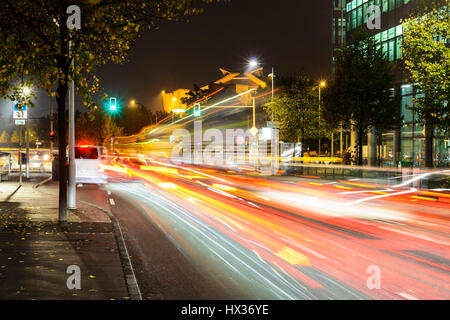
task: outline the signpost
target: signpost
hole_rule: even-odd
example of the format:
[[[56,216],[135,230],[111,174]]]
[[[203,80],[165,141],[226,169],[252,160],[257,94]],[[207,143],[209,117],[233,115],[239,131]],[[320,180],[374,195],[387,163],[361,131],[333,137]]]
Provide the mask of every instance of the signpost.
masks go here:
[[[13,114],[13,118],[16,119],[27,119],[27,106],[25,105],[21,108],[18,107],[18,103],[16,100],[14,103]]]
[[[13,107],[13,117],[15,120],[15,124],[20,126],[19,149],[19,183],[21,187],[22,185],[22,134],[22,126],[26,124],[27,114],[27,106],[25,105],[21,108],[18,107],[19,104],[18,101],[15,101]]]

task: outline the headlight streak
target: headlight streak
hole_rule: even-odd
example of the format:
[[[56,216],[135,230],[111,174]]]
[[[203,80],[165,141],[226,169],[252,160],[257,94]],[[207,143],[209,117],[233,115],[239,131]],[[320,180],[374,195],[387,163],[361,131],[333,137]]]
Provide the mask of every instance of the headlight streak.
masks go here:
[[[369,185],[357,186],[371,189],[340,192],[330,185],[287,185],[277,182],[266,182],[262,179],[228,175],[225,180],[220,173],[208,177],[203,168],[196,170],[196,184],[181,171],[191,169],[180,165],[178,175],[172,175],[164,172],[143,174],[133,170],[133,174],[154,183],[172,181],[179,187],[160,190],[163,196],[157,205],[166,225],[176,219],[175,225],[182,224],[181,220],[188,220],[191,227],[187,232],[182,228],[166,229],[174,235],[169,238],[195,240],[213,251],[228,262],[221,261],[230,268],[252,273],[247,267],[239,268],[239,262],[220,247],[216,247],[215,240],[252,265],[247,259],[262,260],[270,269],[271,278],[276,272],[275,283],[283,287],[280,272],[295,280],[288,280],[293,285],[298,286],[301,295],[311,298],[318,297],[303,285],[308,282],[308,275],[325,287],[335,287],[353,298],[379,297],[399,299],[398,292],[414,287],[416,297],[445,296],[449,289],[442,285],[448,277],[415,263],[425,261],[392,248],[388,244],[402,244],[402,248],[414,249],[430,242],[440,245],[448,245],[445,234],[445,225],[427,223],[430,227],[441,231],[442,237],[417,234],[414,230],[423,230],[422,219],[418,221],[409,214],[385,206],[391,204],[404,206],[411,197],[405,194],[416,193],[415,199],[427,212],[436,207],[436,215],[440,214],[444,205],[449,204],[450,195],[431,191],[420,191],[414,188],[399,192],[389,188],[381,190]],[[302,270],[305,274],[296,274],[293,266],[273,255],[284,246],[309,255],[314,268]],[[371,292],[360,286],[365,284],[365,266],[375,263],[382,263],[384,278],[390,280],[382,291]],[[317,227],[317,222],[294,218],[311,216],[320,221],[331,220],[327,223],[369,235],[375,232],[384,239],[372,240],[356,239],[352,236],[339,237],[342,231],[330,231],[326,225]],[[390,193],[356,200],[359,205],[344,206],[346,199],[356,198],[365,193]],[[439,198],[439,202],[422,200],[420,194],[426,194]],[[370,204],[383,203],[385,208],[369,207],[364,203],[369,200],[377,200]],[[164,212],[167,208],[181,219],[165,216]],[[242,258],[232,246],[238,246],[247,256]],[[210,182],[206,178],[214,180],[221,179],[228,184],[217,184]],[[299,231],[313,237],[314,241],[299,235]],[[252,201],[260,207],[243,207]],[[185,244],[176,246],[182,251],[187,249]],[[255,277],[265,277],[264,271],[260,271]],[[199,176],[205,177],[206,183],[199,180]],[[172,166],[159,161],[160,166]],[[351,266],[346,270],[341,262]],[[384,228],[382,224],[390,224],[390,228]],[[143,193],[136,188],[135,194]],[[229,183],[238,187],[227,187]],[[300,196],[307,193],[314,196]],[[198,233],[192,238],[191,232]],[[196,216],[188,219],[186,215]],[[299,298],[297,291],[293,296]],[[244,273],[239,273],[241,277],[245,277]],[[276,291],[277,296],[284,296]],[[284,210],[293,214],[289,216]],[[204,222],[198,224],[196,219]],[[326,253],[326,257],[318,252]],[[380,228],[386,232],[380,233]],[[252,278],[256,282],[261,280]]]
[[[349,206],[372,200],[377,199],[388,197],[392,197],[392,196],[410,193],[418,191],[419,190],[415,188],[411,188],[410,190],[393,193],[381,195],[374,196],[357,200],[358,201],[352,201],[354,202],[344,204],[344,206]]]
[[[264,275],[255,270],[255,260],[238,245],[212,228],[206,225],[196,217],[189,213],[184,209],[172,204],[162,197],[156,200],[146,195],[142,195],[142,191],[122,189],[120,190],[140,199],[143,202],[157,207],[162,211],[170,215],[170,221],[176,221],[182,225],[190,229],[189,235],[195,238],[198,241],[192,242],[193,245],[204,244],[206,240],[199,237],[199,235],[204,237],[210,245],[206,246],[210,252],[217,256],[225,263],[243,276],[244,272],[242,266],[252,277],[257,276],[257,283],[265,283],[272,288],[280,299],[297,299],[299,293],[297,288],[283,279],[277,279],[286,287],[295,292],[296,296],[280,288],[280,284],[277,284],[270,280],[274,276],[266,269],[271,267],[265,261],[264,265],[256,263],[257,268],[264,270]],[[227,254],[231,256],[233,262],[227,261],[224,257],[219,255],[211,248],[211,244],[217,247]],[[233,253],[219,242],[223,242],[237,252]],[[246,262],[235,254],[241,254],[249,262]],[[214,237],[209,236],[206,232],[211,233]],[[236,262],[242,267],[234,266]],[[173,210],[168,210],[167,204]],[[253,266],[249,266],[250,262]],[[307,296],[302,297],[307,299]]]

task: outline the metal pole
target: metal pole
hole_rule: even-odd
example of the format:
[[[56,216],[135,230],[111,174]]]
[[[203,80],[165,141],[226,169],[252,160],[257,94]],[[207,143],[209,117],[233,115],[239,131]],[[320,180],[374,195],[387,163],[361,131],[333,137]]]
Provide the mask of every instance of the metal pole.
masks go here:
[[[253,98],[253,127],[256,128],[256,124],[255,109],[255,98]]]
[[[53,130],[53,99],[51,99],[50,106],[50,132],[54,131]],[[53,142],[51,139],[50,144],[50,156],[54,155],[53,154],[53,150],[54,144],[53,146]]]
[[[318,150],[318,154],[320,157],[321,149],[321,141],[320,136],[321,134],[320,129],[321,113],[321,104],[320,106],[321,100],[321,87],[319,83],[319,89],[318,87],[319,95],[319,116],[318,114],[319,120],[319,133]]]
[[[68,196],[68,209],[76,209],[76,174],[75,151],[75,121],[74,90],[74,83],[73,78],[70,82],[69,95],[69,147],[68,145],[69,153],[69,173]],[[72,58],[71,66],[74,67],[74,58]]]
[[[26,177],[28,180],[29,176],[29,164],[30,162],[29,157],[30,159],[29,150],[29,142],[30,138],[29,127],[29,123],[30,119],[27,119],[26,122],[27,127],[26,130],[27,134],[26,141]]]
[[[19,185],[22,186],[22,156],[21,152],[22,150],[22,125],[20,125],[19,134]]]
[[[273,111],[274,105],[273,107],[274,97],[274,79],[275,75],[274,72],[274,68],[272,65],[272,101],[271,99],[272,105],[272,109],[271,120],[274,121],[273,115]]]

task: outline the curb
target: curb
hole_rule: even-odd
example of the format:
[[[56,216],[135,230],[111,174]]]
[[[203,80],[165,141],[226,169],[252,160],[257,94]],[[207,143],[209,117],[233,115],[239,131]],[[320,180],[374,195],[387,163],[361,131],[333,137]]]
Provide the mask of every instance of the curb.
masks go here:
[[[49,180],[50,182],[52,178],[51,176],[38,183],[32,186],[33,189],[36,189],[42,185],[49,182]]]
[[[134,271],[132,264],[124,238],[122,230],[120,224],[117,220],[112,214],[112,213],[100,207],[85,201],[79,200],[81,202],[95,208],[100,210],[107,214],[109,218],[110,218],[114,228],[116,241],[119,249],[119,253],[122,263],[125,280],[129,295],[132,300],[143,300],[142,296]]]

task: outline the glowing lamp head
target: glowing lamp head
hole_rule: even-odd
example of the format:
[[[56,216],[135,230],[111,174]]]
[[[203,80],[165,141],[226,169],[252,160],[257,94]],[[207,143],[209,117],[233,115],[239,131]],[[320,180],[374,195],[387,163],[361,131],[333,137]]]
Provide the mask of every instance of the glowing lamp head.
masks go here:
[[[255,59],[251,59],[253,60],[249,61],[249,66],[252,68],[254,68],[258,66],[258,61]]]
[[[24,96],[29,96],[31,92],[31,89],[29,87],[25,86],[24,88],[23,86],[22,92]]]
[[[325,87],[326,86],[326,82],[325,81],[321,81],[320,83],[320,87]]]

